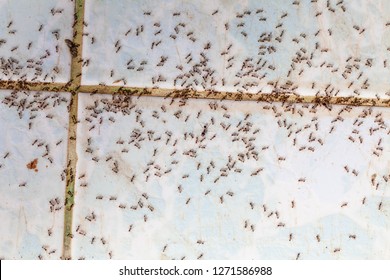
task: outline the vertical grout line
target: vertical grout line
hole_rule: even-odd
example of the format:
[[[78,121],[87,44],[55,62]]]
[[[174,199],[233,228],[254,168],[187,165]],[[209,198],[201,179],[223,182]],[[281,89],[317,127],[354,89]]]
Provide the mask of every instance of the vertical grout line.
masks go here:
[[[82,49],[84,13],[84,0],[75,0],[75,7],[73,31],[73,39],[68,46],[70,49],[72,57],[71,64],[71,80],[70,84],[71,92],[71,98],[68,111],[69,111],[67,159],[66,176],[65,207],[64,216],[64,227],[63,246],[62,259],[72,259],[71,245],[73,236],[72,231],[73,211],[75,191],[75,182],[77,158],[76,148],[77,130],[78,98],[78,91],[81,85],[82,65]]]
[[[73,39],[73,43],[77,50],[74,56],[72,53],[71,70],[71,82],[73,89],[77,92],[80,85],[81,85],[82,65],[82,47],[83,43],[84,13],[84,0],[75,0],[75,12],[74,16]]]

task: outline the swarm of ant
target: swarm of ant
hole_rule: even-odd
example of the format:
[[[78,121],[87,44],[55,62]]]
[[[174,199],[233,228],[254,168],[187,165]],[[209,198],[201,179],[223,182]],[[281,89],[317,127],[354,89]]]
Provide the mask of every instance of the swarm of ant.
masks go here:
[[[5,133],[0,136],[0,189],[3,207],[0,216],[9,225],[1,230],[0,258],[60,259],[64,257],[64,239],[71,239],[71,259],[322,259],[389,258],[389,219],[389,108],[331,105],[326,102],[302,104],[288,102],[281,97],[291,95],[303,102],[302,96],[331,97],[367,97],[377,100],[388,100],[387,78],[390,46],[386,40],[390,31],[387,6],[383,0],[362,8],[350,0],[238,1],[166,1],[163,9],[154,1],[86,1],[85,20],[79,20],[72,0],[46,3],[34,17],[25,18],[12,1],[1,1],[9,8],[0,10],[0,88],[9,88],[8,81],[16,81],[20,90],[1,91],[0,115]],[[31,82],[44,86],[44,82],[71,85],[73,95],[57,92],[28,91]],[[226,100],[234,94],[241,100],[252,94],[263,96],[281,96],[280,102],[272,102],[266,97],[256,102]],[[225,91],[222,99],[187,99],[185,93],[194,90],[202,97],[216,97],[218,91]],[[95,94],[106,85],[122,86],[112,96]],[[69,158],[69,140],[77,143],[77,168]],[[374,23],[364,22],[366,12],[373,7],[381,14]],[[146,96],[159,87],[167,91],[165,98]],[[70,60],[82,65],[82,73],[71,74]],[[76,24],[82,25],[83,42],[76,41]],[[89,93],[78,93],[83,85],[97,86]],[[67,128],[77,126],[77,135],[67,134]],[[81,76],[82,84],[73,88],[74,79]],[[72,217],[71,231],[63,222]],[[75,181],[75,192],[66,189]],[[69,113],[78,106],[78,115],[74,115]],[[141,89],[121,89],[134,86]]]

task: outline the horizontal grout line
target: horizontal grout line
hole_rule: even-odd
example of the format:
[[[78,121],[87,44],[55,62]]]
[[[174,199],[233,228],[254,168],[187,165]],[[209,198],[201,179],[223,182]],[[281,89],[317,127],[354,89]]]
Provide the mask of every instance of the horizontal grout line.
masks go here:
[[[330,104],[361,106],[390,107],[390,99],[367,98],[355,97],[305,96],[301,96],[290,92],[284,93],[254,94],[246,93],[228,92],[206,91],[196,91],[184,89],[179,90],[175,89],[145,88],[139,88],[119,86],[93,85],[78,85],[73,81],[66,83],[37,83],[14,81],[0,81],[0,89],[25,90],[64,92],[75,92],[107,94],[127,94],[137,96],[150,96],[161,97],[209,99],[251,101],[279,102],[300,103]]]
[[[276,102],[302,103],[327,104],[332,104],[360,106],[390,107],[390,99],[386,99],[351,97],[339,97],[317,96],[300,96],[290,92],[284,93],[278,93],[274,92],[269,94],[261,94],[239,93],[227,92],[205,91],[202,92],[184,89],[178,90],[173,89],[141,88],[135,88],[115,86],[93,85],[81,85],[78,92],[106,94],[127,94],[137,96],[148,96],[178,98],[216,99],[221,100],[253,101]]]

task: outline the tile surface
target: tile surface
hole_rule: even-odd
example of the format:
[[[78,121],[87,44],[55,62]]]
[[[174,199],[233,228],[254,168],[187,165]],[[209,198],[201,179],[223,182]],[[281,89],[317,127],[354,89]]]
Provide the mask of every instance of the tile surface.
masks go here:
[[[26,1],[0,0],[0,80],[23,80],[39,82],[68,82],[70,78],[70,66],[71,56],[65,40],[68,39],[72,40],[72,31],[74,7],[74,2],[71,0],[44,0]]]
[[[67,134],[68,120],[67,106],[69,102],[69,94],[49,93],[0,91],[0,144],[0,218],[2,225],[0,229],[0,259],[59,259],[62,253],[64,214],[63,208],[65,191],[65,182],[64,171],[66,164]]]
[[[390,17],[390,2],[385,0],[375,1],[352,0],[336,1],[283,1],[261,1],[249,0],[245,1],[167,0],[163,5],[157,0],[135,0],[129,1],[87,0],[85,18],[86,22],[83,53],[84,59],[83,84],[127,85],[139,87],[186,88],[199,90],[212,89],[226,91],[259,93],[291,91],[303,95],[355,96],[388,98],[390,66]]]
[[[78,152],[74,221],[73,258],[102,259],[252,259],[364,259],[389,258],[389,178],[389,109],[335,106],[328,108],[311,105],[289,105],[246,102],[195,100],[182,101],[147,97],[137,98],[82,94],[79,101]]]

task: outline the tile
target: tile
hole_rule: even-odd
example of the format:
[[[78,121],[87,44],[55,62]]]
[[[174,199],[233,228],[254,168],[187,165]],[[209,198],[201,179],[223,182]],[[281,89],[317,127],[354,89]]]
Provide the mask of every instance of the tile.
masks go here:
[[[389,218],[390,202],[388,186],[389,175],[389,109],[360,107],[333,106],[328,108],[314,105],[198,100],[176,100],[157,98],[81,94],[79,101],[79,115],[77,151],[76,201],[74,209],[72,254],[73,258],[100,259],[314,259],[377,259],[390,257]]]
[[[43,0],[29,1],[0,0],[0,80],[22,80],[38,82],[68,82],[70,79],[70,68],[71,56],[65,40],[68,39],[72,40],[72,31],[74,7],[74,1],[70,0],[55,0],[47,1]]]
[[[62,253],[62,249],[64,221],[64,207],[65,183],[64,170],[66,166],[66,161],[68,116],[67,107],[69,100],[69,95],[64,93],[14,92],[1,90],[0,95],[0,151],[0,219],[2,223],[0,230],[0,259],[59,259]]]
[[[316,1],[239,1],[209,1],[203,0],[191,1],[167,0],[163,5],[157,0],[135,0],[129,1],[87,0],[85,18],[86,23],[83,54],[84,62],[82,83],[87,84],[127,85],[135,87],[186,88],[198,90],[210,90],[257,93],[282,92],[294,92],[301,95],[351,96],[389,98],[387,78],[390,70],[390,23],[390,2],[383,0],[373,2],[345,0],[340,2],[320,0]]]

